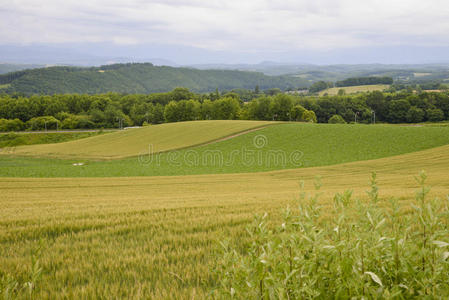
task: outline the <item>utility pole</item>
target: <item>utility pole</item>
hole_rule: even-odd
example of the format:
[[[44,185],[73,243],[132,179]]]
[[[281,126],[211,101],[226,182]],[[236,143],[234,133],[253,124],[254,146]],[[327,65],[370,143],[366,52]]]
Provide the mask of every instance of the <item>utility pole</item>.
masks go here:
[[[124,119],[117,117],[116,120],[118,120],[119,124],[119,129],[121,130],[123,127],[123,123]]]
[[[373,124],[377,123],[376,122],[376,117],[374,109],[372,112],[373,118]]]

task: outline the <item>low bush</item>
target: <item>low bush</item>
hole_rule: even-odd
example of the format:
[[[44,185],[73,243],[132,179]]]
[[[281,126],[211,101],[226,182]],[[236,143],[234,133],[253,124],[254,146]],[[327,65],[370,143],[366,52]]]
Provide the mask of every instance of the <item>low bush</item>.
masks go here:
[[[333,115],[328,121],[328,123],[333,124],[346,124],[346,121],[339,115]]]

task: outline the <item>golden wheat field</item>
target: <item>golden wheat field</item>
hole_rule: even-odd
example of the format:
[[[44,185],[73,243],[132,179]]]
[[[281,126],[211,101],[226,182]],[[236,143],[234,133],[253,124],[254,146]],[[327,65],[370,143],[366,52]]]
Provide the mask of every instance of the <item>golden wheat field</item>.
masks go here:
[[[31,268],[31,254],[41,245],[40,263],[42,274],[33,291],[33,297],[37,299],[77,299],[112,298],[161,299],[202,299],[207,297],[214,283],[213,270],[213,255],[219,240],[230,239],[243,244],[246,228],[255,213],[268,212],[271,218],[278,216],[286,205],[293,205],[298,196],[298,180],[306,180],[306,190],[313,190],[312,179],[317,175],[322,176],[324,205],[331,203],[333,193],[353,188],[355,197],[364,198],[369,187],[369,173],[376,170],[379,180],[380,198],[396,197],[404,204],[413,199],[417,185],[413,178],[421,169],[426,170],[432,190],[431,196],[446,197],[449,190],[449,145],[428,150],[389,158],[323,167],[260,173],[161,177],[92,178],[0,178],[0,221],[0,263],[3,272],[15,275],[19,282],[27,282]]]

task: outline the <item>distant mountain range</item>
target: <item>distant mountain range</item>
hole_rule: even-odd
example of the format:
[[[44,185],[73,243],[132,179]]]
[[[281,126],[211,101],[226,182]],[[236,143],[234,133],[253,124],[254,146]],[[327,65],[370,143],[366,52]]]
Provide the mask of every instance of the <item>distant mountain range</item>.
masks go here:
[[[4,63],[0,63],[0,74],[4,74],[17,71],[28,69],[40,68],[45,67],[45,65],[33,64],[18,64]]]
[[[116,64],[97,67],[74,67],[64,66],[41,68],[25,70],[0,75],[0,92],[13,93],[20,93],[28,95],[35,94],[50,94],[83,93],[91,94],[112,92],[125,93],[149,93],[170,91],[177,87],[185,87],[196,92],[226,91],[234,89],[254,89],[257,85],[262,90],[271,88],[292,89],[308,86],[309,82],[301,78],[293,76],[268,76],[258,72],[227,70],[202,70],[191,68],[180,68],[164,66],[156,66],[150,63],[129,63],[127,64]]]

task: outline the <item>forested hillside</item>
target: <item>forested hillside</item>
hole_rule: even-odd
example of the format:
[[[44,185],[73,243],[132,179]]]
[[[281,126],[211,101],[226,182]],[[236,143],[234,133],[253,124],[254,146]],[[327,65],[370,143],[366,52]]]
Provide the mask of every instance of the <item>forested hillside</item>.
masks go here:
[[[371,76],[373,77],[358,77],[348,78],[344,80],[335,82],[335,86],[340,87],[352,86],[365,85],[387,84],[391,84],[393,83],[393,79],[392,78],[387,76],[381,77]]]
[[[261,73],[227,70],[201,70],[186,68],[178,68],[163,66],[155,66],[150,63],[134,64],[119,64],[88,68],[70,67],[54,67],[29,70],[0,75],[0,83],[3,87],[2,91],[8,93],[22,93],[26,95],[37,94],[64,94],[69,93],[92,94],[112,92],[135,94],[145,94],[157,92],[168,92],[179,86],[185,87],[196,92],[208,92],[218,90],[230,90],[238,88],[253,89],[258,85],[260,89],[279,88],[284,90],[306,86],[308,82],[304,79],[288,76],[267,76]]]

